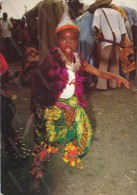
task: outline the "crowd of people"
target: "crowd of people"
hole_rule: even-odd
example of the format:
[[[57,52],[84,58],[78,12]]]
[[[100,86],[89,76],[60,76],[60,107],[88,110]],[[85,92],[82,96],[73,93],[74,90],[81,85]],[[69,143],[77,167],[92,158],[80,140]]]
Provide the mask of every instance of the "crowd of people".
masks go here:
[[[63,4],[62,1],[52,0],[43,0],[31,10],[24,14],[23,18],[17,22],[9,21],[7,13],[3,13],[3,17],[0,22],[0,26],[2,45],[1,52],[7,61],[10,62],[12,54],[12,47],[19,53],[21,51],[20,57],[22,61],[22,70],[19,74],[23,85],[25,82],[31,86],[31,102],[30,109],[31,113],[34,117],[34,145],[32,157],[33,163],[31,172],[33,179],[30,185],[31,192],[38,193],[41,191],[41,180],[46,170],[46,166],[52,155],[58,151],[58,144],[66,142],[63,157],[64,162],[72,166],[80,167],[79,165],[86,154],[90,145],[92,137],[92,129],[88,118],[84,110],[86,103],[83,91],[84,91],[83,84],[90,89],[94,87],[99,90],[106,90],[109,88],[115,88],[120,87],[121,83],[127,88],[129,88],[129,81],[122,77],[128,74],[128,79],[135,79],[135,72],[136,68],[135,59],[137,39],[137,13],[135,9],[121,8],[111,4],[113,0],[97,0],[91,5],[84,4],[84,0],[82,3],[77,0],[70,1]],[[129,45],[132,46],[132,58],[131,62],[126,64],[126,73],[121,64],[121,73],[120,70],[120,54],[121,48],[129,48]],[[9,137],[4,136],[5,143],[8,144]],[[5,82],[1,94],[2,97],[5,91]],[[7,132],[4,128],[2,132]],[[5,75],[6,70],[2,75]]]
[[[112,0],[102,1],[98,1],[91,5],[84,3],[84,0],[81,1],[77,0],[69,0],[68,3],[69,5],[71,18],[75,21],[76,25],[80,28],[81,31],[79,39],[80,41],[78,46],[77,51],[81,52],[85,59],[93,66],[98,68],[102,70],[118,73],[123,76],[124,76],[130,80],[134,80],[136,72],[136,65],[128,67],[126,71],[121,67],[120,56],[121,52],[122,44],[125,45],[125,36],[129,41],[128,47],[131,44],[134,48],[132,52],[134,56],[134,62],[136,61],[137,55],[137,12],[135,9],[123,6],[119,7],[113,4]],[[9,21],[7,13],[3,13],[3,17],[0,21],[0,34],[1,46],[0,50],[5,57],[8,62],[19,60],[23,60],[24,56],[26,53],[25,51],[26,47],[30,46],[36,49],[40,56],[40,60],[41,62],[50,47],[54,47],[56,44],[56,39],[54,35],[54,31],[57,24],[63,12],[63,6],[61,1],[47,1],[41,1],[32,9],[26,12],[22,18],[17,20],[12,18]],[[87,75],[88,79],[88,86],[92,86],[97,83],[96,88],[101,89],[107,89],[108,87],[105,80],[99,79],[98,82],[96,77]],[[102,58],[107,52],[106,60],[103,64]],[[110,87],[113,88],[117,85],[112,82],[111,81]],[[111,62],[111,58],[113,58],[113,62]],[[113,56],[114,52],[117,55]],[[32,70],[34,67],[32,64]],[[27,63],[23,61],[24,64]],[[52,22],[52,25],[49,24]],[[113,32],[110,30],[113,29]],[[123,43],[121,40],[122,37]],[[107,66],[104,64],[108,64]]]

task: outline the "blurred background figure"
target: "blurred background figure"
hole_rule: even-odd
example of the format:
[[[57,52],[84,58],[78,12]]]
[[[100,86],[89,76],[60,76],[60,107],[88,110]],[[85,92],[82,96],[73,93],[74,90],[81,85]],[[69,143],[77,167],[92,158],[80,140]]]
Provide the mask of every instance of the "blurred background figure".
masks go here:
[[[93,14],[88,11],[90,5],[83,3],[79,3],[81,4],[83,9],[82,8],[83,14],[79,16],[77,15],[78,17],[76,17],[75,22],[79,28],[80,30],[79,42],[77,50],[79,52],[81,52],[85,60],[92,66],[94,66],[98,67],[97,64],[97,60],[95,63],[95,57],[97,53],[97,51],[95,47],[95,42],[93,37],[91,36],[94,36],[94,32],[92,28],[93,16]],[[93,86],[96,82],[96,77],[92,75],[87,73],[87,75],[88,79],[86,85],[84,86],[88,88]],[[78,13],[80,12],[76,12]]]
[[[137,68],[137,11],[135,9],[123,6],[120,6],[126,11],[128,19],[129,20],[132,32],[133,39],[133,43],[135,55],[136,66]],[[134,80],[136,75],[136,70],[135,70],[129,73],[129,80]]]
[[[10,53],[11,55],[11,31],[13,27],[11,22],[8,18],[8,14],[5,12],[4,11],[2,20],[0,20],[0,34],[2,43],[1,50],[2,53],[6,59],[8,61],[9,61],[11,57]]]
[[[72,19],[76,19],[75,18],[82,15],[83,13],[83,6],[84,4],[79,2],[79,0],[68,0],[68,3],[70,15]]]
[[[8,65],[3,55],[0,52],[0,65],[1,87],[0,91],[1,105],[1,131],[5,149],[8,152],[10,160],[9,161],[11,165],[16,165],[16,163],[21,162],[27,158],[30,152],[30,151],[25,148],[25,144],[22,143],[22,139],[23,138],[19,137],[19,133],[14,127],[12,123],[13,118],[14,119],[16,112],[16,108],[13,99],[13,97],[8,86],[8,83],[10,79],[12,79],[11,75],[9,73],[8,68],[9,70]]]
[[[92,27],[95,31],[96,35],[97,38],[101,37],[100,41],[101,43],[100,44],[99,69],[103,71],[110,72],[117,74],[119,74],[119,62],[120,48],[120,44],[123,40],[125,38],[126,32],[124,21],[120,13],[109,6],[111,4],[112,0],[103,0],[105,1],[99,0],[95,0],[93,4],[90,7],[90,11],[95,14],[94,15]],[[98,78],[98,82],[97,83],[96,88],[101,90],[105,90],[109,88],[117,88],[117,84],[115,80],[113,79],[109,80],[109,86],[106,79]]]
[[[20,73],[20,81],[23,86],[30,86],[31,82],[32,71],[39,65],[39,53],[35,46],[30,44],[28,44],[24,49],[24,51],[21,65],[22,71]]]
[[[125,39],[123,43],[124,47],[121,44],[122,50],[120,52],[120,74],[124,76],[125,77],[130,80],[134,80],[136,72],[135,57],[135,46],[134,41],[135,43],[135,38],[133,30],[133,27],[136,20],[137,14],[136,10],[129,8],[128,7],[126,11],[123,6],[117,6],[114,4],[109,5],[114,9],[120,12],[121,15],[124,21],[124,22],[126,29],[126,34]],[[127,12],[128,9],[131,11]],[[133,17],[134,19],[131,18]],[[134,50],[133,48],[134,45]]]
[[[30,41],[30,36],[27,25],[26,24],[24,19],[23,18],[19,20],[18,21],[17,32],[17,36],[19,48],[20,48],[23,53],[27,44],[28,46],[28,44],[31,40]]]
[[[31,38],[32,38],[32,33],[35,32],[35,36],[34,34],[33,37],[35,37],[35,41],[37,39],[39,43],[39,47],[40,59],[42,59],[45,55],[50,47],[52,47],[56,46],[56,39],[54,35],[54,32],[57,25],[63,13],[63,1],[59,0],[45,0],[41,1],[32,9],[25,13],[26,20]],[[38,37],[36,34],[38,29]],[[34,29],[35,27],[35,31]]]

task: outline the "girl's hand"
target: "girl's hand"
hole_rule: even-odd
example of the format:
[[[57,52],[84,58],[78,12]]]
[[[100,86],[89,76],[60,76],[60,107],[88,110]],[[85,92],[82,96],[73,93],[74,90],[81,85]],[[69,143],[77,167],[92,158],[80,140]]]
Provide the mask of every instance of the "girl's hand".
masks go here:
[[[119,88],[122,82],[123,83],[125,87],[129,89],[130,87],[129,88],[129,84],[128,80],[125,79],[119,75],[117,75],[116,78],[117,84]]]

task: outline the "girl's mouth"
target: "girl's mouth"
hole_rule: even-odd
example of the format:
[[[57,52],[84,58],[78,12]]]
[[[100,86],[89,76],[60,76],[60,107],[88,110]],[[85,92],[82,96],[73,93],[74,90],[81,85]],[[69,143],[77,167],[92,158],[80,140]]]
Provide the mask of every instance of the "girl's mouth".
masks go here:
[[[68,47],[64,50],[67,52],[71,52],[72,50],[72,49]]]

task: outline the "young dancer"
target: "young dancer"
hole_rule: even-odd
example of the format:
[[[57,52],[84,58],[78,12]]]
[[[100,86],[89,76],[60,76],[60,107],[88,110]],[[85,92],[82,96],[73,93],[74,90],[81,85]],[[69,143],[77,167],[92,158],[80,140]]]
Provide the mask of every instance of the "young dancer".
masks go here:
[[[35,135],[35,142],[33,154],[33,168],[31,172],[34,178],[30,186],[31,192],[40,192],[41,187],[40,185],[40,181],[46,171],[46,165],[52,154],[57,152],[59,143],[65,142],[66,144],[64,149],[63,160],[71,166],[77,166],[81,161],[81,160],[86,154],[90,145],[92,136],[92,130],[87,116],[83,108],[86,104],[83,93],[82,84],[85,78],[84,75],[84,71],[102,78],[111,79],[116,79],[119,87],[122,82],[129,89],[129,84],[127,80],[118,75],[106,72],[103,72],[91,66],[84,60],[80,54],[74,52],[76,48],[77,48],[80,30],[73,22],[70,18],[66,10],[62,18],[55,31],[58,43],[58,47],[51,49],[43,62],[34,70],[32,77],[32,94],[31,111],[35,113],[35,123],[34,127]]]

